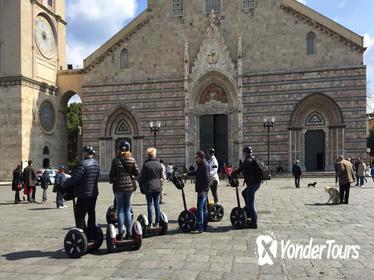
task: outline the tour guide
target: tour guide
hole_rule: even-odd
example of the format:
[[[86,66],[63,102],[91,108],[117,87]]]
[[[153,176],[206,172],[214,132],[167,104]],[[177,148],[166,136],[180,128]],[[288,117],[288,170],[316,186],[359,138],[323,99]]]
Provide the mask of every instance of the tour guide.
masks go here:
[[[192,233],[201,233],[205,230],[205,226],[207,223],[208,215],[207,206],[209,186],[210,173],[210,169],[208,164],[206,160],[205,161],[205,156],[204,152],[200,151],[196,153],[195,159],[197,164],[197,170],[192,171],[188,173],[188,176],[195,176],[195,190],[197,193],[197,227],[196,231],[192,231]]]
[[[98,182],[100,171],[99,163],[93,158],[95,153],[93,147],[89,146],[85,146],[83,149],[83,159],[74,170],[71,177],[65,182],[64,189],[73,188],[74,194],[77,198],[76,209],[75,208],[77,226],[84,231],[85,225],[85,217],[88,213],[88,224],[87,239],[92,240],[95,236],[96,225],[95,210],[96,202],[98,194]]]

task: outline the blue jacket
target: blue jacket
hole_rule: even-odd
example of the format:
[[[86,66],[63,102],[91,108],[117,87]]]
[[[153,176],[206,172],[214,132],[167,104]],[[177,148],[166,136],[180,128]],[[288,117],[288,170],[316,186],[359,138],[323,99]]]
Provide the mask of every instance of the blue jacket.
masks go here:
[[[78,165],[74,170],[71,177],[66,181],[64,185],[64,190],[73,187],[74,189],[74,195],[79,198],[85,198],[97,196],[99,194],[98,189],[98,183],[100,172],[100,168],[98,163],[95,159],[91,158],[86,159],[81,161]]]
[[[208,192],[209,190],[210,166],[205,159],[201,164],[197,166],[197,170],[191,171],[187,174],[190,176],[195,176],[195,191],[198,193],[204,192]]]

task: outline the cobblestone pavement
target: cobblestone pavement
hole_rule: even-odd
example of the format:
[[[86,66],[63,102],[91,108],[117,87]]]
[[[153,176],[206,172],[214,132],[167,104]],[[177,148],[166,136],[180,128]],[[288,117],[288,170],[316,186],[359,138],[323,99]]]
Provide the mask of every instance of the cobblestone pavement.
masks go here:
[[[257,194],[257,209],[259,213],[259,229],[233,230],[229,217],[230,212],[236,203],[234,189],[227,187],[221,182],[219,193],[221,201],[225,208],[225,217],[220,223],[211,223],[206,233],[198,235],[184,234],[178,230],[177,219],[183,206],[180,192],[169,183],[165,187],[167,204],[162,205],[162,210],[167,213],[170,221],[168,235],[144,239],[142,248],[138,251],[107,254],[105,242],[98,253],[85,255],[80,259],[75,260],[68,258],[62,250],[64,237],[70,227],[74,225],[72,203],[67,203],[68,208],[55,209],[54,195],[49,188],[49,203],[12,205],[12,194],[9,187],[0,187],[0,215],[1,219],[0,240],[0,279],[172,279],[342,279],[374,279],[374,184],[370,182],[363,188],[355,187],[351,189],[350,205],[326,206],[328,195],[324,190],[324,186],[333,186],[333,178],[303,179],[301,189],[294,189],[292,179],[276,178],[261,187]],[[359,259],[329,259],[325,256],[320,260],[281,259],[279,249],[273,265],[259,266],[256,252],[256,238],[271,231],[279,244],[281,239],[305,245],[313,238],[313,244],[325,244],[326,240],[334,239],[340,245],[360,245]],[[113,197],[110,184],[101,183],[97,209],[97,222],[101,224],[105,232],[105,213],[108,206],[112,203]],[[133,196],[133,205],[135,216],[146,212],[145,197],[138,192]],[[195,206],[195,195],[192,185],[186,185],[188,206]],[[319,182],[315,188],[306,188],[306,184],[315,181]],[[41,192],[39,187],[37,197],[41,200]]]

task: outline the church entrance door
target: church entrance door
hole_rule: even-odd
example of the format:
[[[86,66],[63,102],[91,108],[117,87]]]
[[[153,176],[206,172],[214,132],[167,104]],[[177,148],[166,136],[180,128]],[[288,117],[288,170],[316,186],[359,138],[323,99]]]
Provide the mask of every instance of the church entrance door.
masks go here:
[[[215,115],[205,115],[200,117],[200,149],[206,153],[208,152],[210,148],[214,147],[219,164],[228,162],[228,116],[224,114],[219,114]]]
[[[322,130],[311,130],[306,132],[305,137],[305,166],[307,171],[325,171],[325,132]]]

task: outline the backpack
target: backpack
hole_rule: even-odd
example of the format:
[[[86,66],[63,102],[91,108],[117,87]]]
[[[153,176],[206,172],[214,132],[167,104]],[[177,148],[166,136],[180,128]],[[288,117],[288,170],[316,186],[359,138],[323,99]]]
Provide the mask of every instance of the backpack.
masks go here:
[[[256,165],[256,176],[262,181],[270,180],[271,178],[270,171],[268,167],[261,161],[257,159],[255,159]]]

